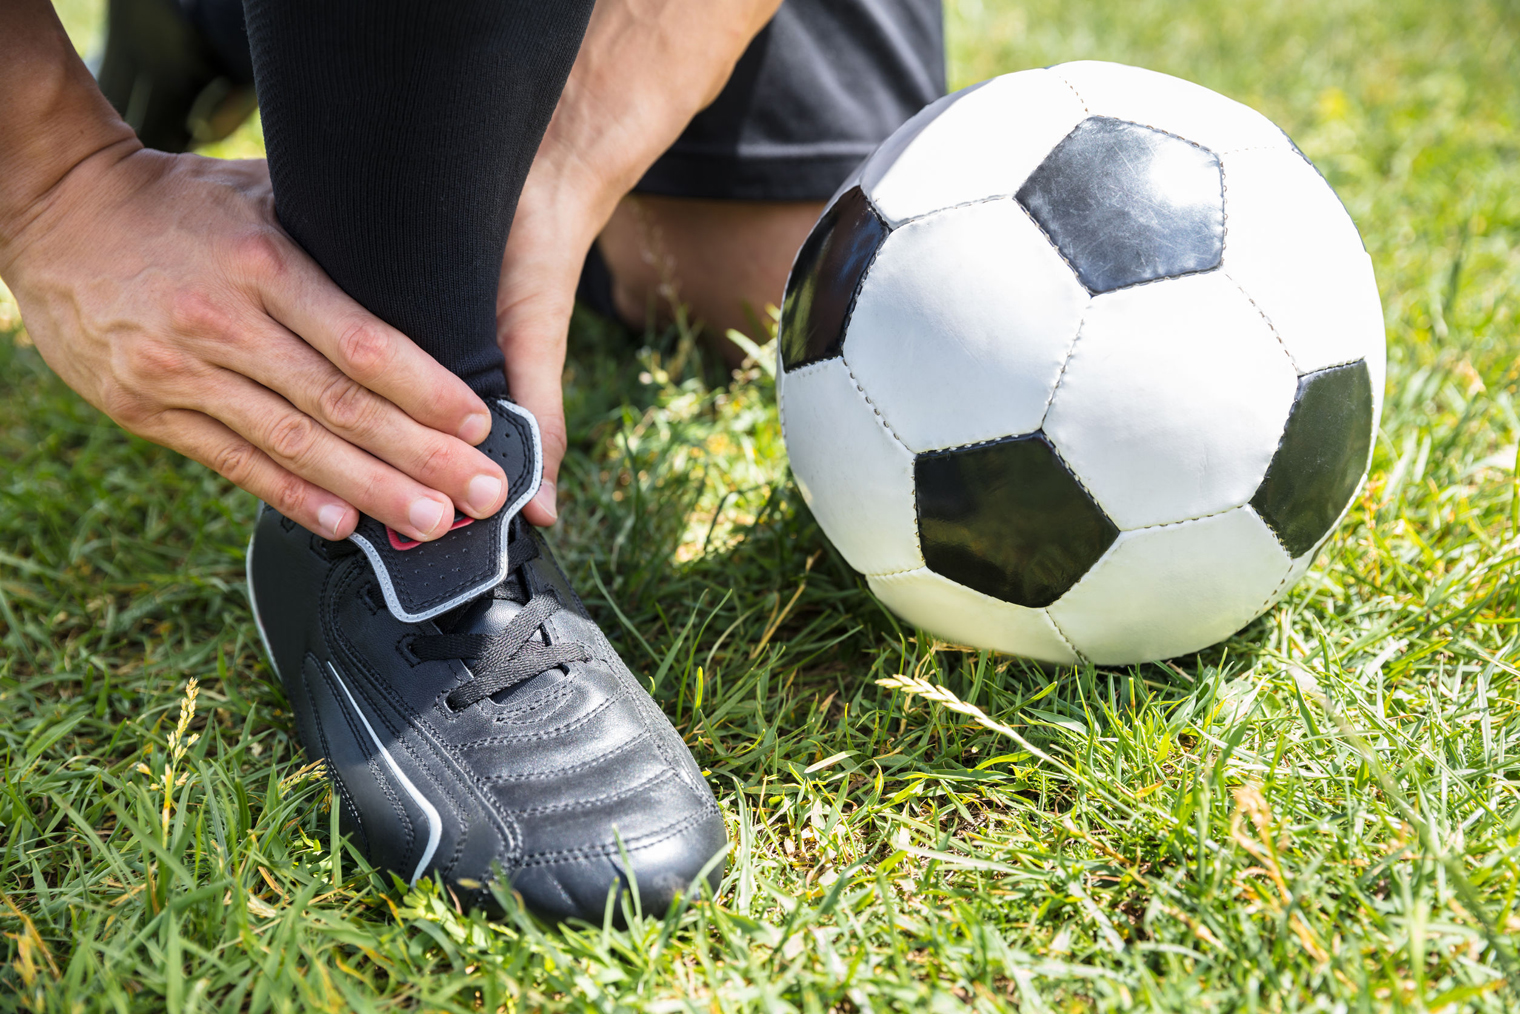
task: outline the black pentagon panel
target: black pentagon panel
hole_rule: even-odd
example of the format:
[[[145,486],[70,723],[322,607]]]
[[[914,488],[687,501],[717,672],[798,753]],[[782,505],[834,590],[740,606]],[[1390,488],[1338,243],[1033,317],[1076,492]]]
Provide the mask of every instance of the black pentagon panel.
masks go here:
[[[1365,360],[1320,370],[1300,376],[1294,402],[1282,437],[1262,483],[1250,503],[1269,525],[1292,556],[1297,557],[1309,551],[1331,529],[1353,495],[1367,465],[1371,445],[1373,417],[1373,389]]]
[[[1015,196],[1056,245],[1091,293],[1100,293],[1151,280],[1214,269],[1221,261],[1225,229],[1222,173],[1218,157],[1206,149],[1152,128],[1108,117],[1087,118],[1061,141],[1027,179]]]
[[[1053,603],[1097,561],[1119,534],[1117,528],[1087,494],[1043,435],[1039,433],[921,455],[915,461],[916,498],[922,551],[928,567],[943,576],[998,599],[1030,607],[1042,607]]]
[[[780,333],[781,352],[784,368],[791,369],[840,355],[845,325],[858,285],[889,230],[858,186],[842,194],[825,212],[797,254],[783,299]]]

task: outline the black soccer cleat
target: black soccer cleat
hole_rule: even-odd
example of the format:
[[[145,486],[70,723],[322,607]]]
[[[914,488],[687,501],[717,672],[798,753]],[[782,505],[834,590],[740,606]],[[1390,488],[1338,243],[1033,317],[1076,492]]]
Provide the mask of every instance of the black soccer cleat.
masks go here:
[[[334,542],[317,537],[268,507],[262,507],[248,554],[248,582],[260,633],[289,698],[307,753],[325,760],[344,830],[373,863],[412,882],[437,874],[468,906],[495,908],[489,885],[499,878],[542,918],[601,921],[611,888],[635,885],[645,913],[663,914],[677,892],[689,893],[705,866],[714,889],[722,873],[727,831],[710,789],[678,734],[593,623],[540,536],[516,515],[537,489],[541,460],[536,425],[527,411],[503,400],[492,405],[494,430],[481,449],[504,464],[513,499],[496,517],[460,524],[434,543],[414,544],[367,517],[349,540]]]

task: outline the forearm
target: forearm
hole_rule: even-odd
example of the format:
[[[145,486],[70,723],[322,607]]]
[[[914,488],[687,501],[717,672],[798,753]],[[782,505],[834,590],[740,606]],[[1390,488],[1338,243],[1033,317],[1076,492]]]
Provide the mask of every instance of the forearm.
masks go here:
[[[542,185],[599,193],[597,228],[618,200],[678,136],[694,115],[716,98],[745,49],[778,8],[781,0],[598,0],[580,52],[539,153],[534,172]]]
[[[49,193],[79,164],[119,146],[125,153],[141,147],[130,128],[121,120],[100,93],[66,35],[48,0],[0,0],[0,125],[0,269],[12,259],[14,242],[46,205]]]

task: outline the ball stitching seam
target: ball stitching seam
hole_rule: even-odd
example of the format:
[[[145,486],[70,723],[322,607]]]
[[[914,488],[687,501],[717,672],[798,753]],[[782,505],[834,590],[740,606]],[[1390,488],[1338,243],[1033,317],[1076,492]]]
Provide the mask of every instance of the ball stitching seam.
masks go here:
[[[1068,267],[1079,286],[1089,295],[1090,299],[1096,295],[1086,284],[1082,279],[1080,272],[1071,261],[1050,234],[1023,203],[1015,195],[1014,202],[1024,213],[1034,226],[1045,239],[1061,261]]]
[[[905,226],[923,221],[934,216],[947,212],[999,201],[1011,200],[1022,208],[1022,203],[1017,201],[1017,190],[1007,193],[998,193],[970,199],[926,211],[919,214],[904,218],[896,225],[892,227],[894,231]],[[1024,181],[1020,181],[1021,188]]]
[[[927,573],[936,573],[928,568],[926,564],[920,564],[918,566],[907,568],[883,572],[874,572],[864,575],[867,579],[874,578],[889,578],[922,572]]]
[[[1244,296],[1259,315],[1277,341],[1284,354],[1293,368],[1297,376],[1303,376],[1305,371],[1301,369],[1278,329],[1263,309],[1239,281],[1234,278],[1228,271],[1224,271],[1221,264],[1221,273]]]
[[[1040,610],[1048,621],[1064,645],[1070,650],[1077,660],[1078,665],[1089,661],[1075,646],[1056,620],[1047,607]]]
[[[1072,82],[1052,67],[1044,68],[1059,80],[1066,85],[1082,106],[1084,113],[1089,116],[1093,115],[1086,101]]]
[[[1138,532],[1159,529],[1220,516],[1250,505],[1249,501],[1239,504],[1235,504],[1219,510],[1187,517],[1166,522],[1120,529],[1121,533],[1128,532]]]
[[[871,398],[859,381],[842,351],[839,358],[845,367],[853,386],[861,397],[870,408],[882,426],[897,444],[913,458],[918,457],[896,432],[879,408]]]
[[[1093,297],[1090,297],[1087,305],[1079,317],[1078,324],[1071,338],[1067,343],[1060,370],[1043,407],[1037,431],[1043,432],[1055,397],[1062,385],[1066,373],[1074,353],[1075,347],[1080,339],[1088,311],[1091,307]]]
[[[1290,566],[1277,584],[1262,603],[1253,612],[1252,616],[1253,620],[1261,615],[1274,604],[1285,591],[1285,586],[1293,572],[1293,568],[1296,562],[1290,555]],[[1333,534],[1335,527],[1330,530],[1307,554],[1311,560],[1329,539]],[[1257,514],[1258,518],[1272,535],[1277,543],[1286,554],[1287,549],[1271,525]]]
[[[1100,116],[1126,123],[1132,123],[1176,139],[1202,151],[1212,154],[1217,158],[1221,153],[1203,144],[1151,123],[1127,119],[1119,116],[1092,112],[1083,98],[1072,83],[1057,72],[1056,76],[1066,84],[1083,104],[1084,111],[1088,113],[1089,117]],[[1052,68],[1048,68],[1052,73],[1056,73]]]
[[[853,373],[852,369],[842,352],[837,358],[844,366],[853,386],[861,398],[872,411],[881,427],[898,446],[910,456],[910,466],[916,455],[895,432]],[[914,539],[914,548],[922,562],[923,556],[919,533],[919,523],[915,480],[911,466],[909,472],[910,498],[914,505],[915,522]],[[812,370],[819,373],[832,359],[812,364],[795,371],[788,371],[793,375],[800,375],[803,370]],[[786,412],[779,413],[784,439],[787,431]],[[907,570],[915,570],[927,565],[921,562],[919,566]]]

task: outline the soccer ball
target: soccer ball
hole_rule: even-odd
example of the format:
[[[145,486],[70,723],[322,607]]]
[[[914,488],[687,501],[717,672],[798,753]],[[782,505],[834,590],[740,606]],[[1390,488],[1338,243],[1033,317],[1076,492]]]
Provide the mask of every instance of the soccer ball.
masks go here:
[[[1354,497],[1368,463],[1386,373],[1382,314],[1369,257],[1337,196],[1284,133],[1257,112],[1200,86],[1154,72],[1096,61],[1007,74],[931,104],[881,145],[832,200],[795,260],[782,305],[778,383],[783,431],[797,483],[827,536],[885,604],[909,622],[955,642],[1060,663],[1128,664],[1194,652],[1230,635],[1267,609],[1302,576]]]

